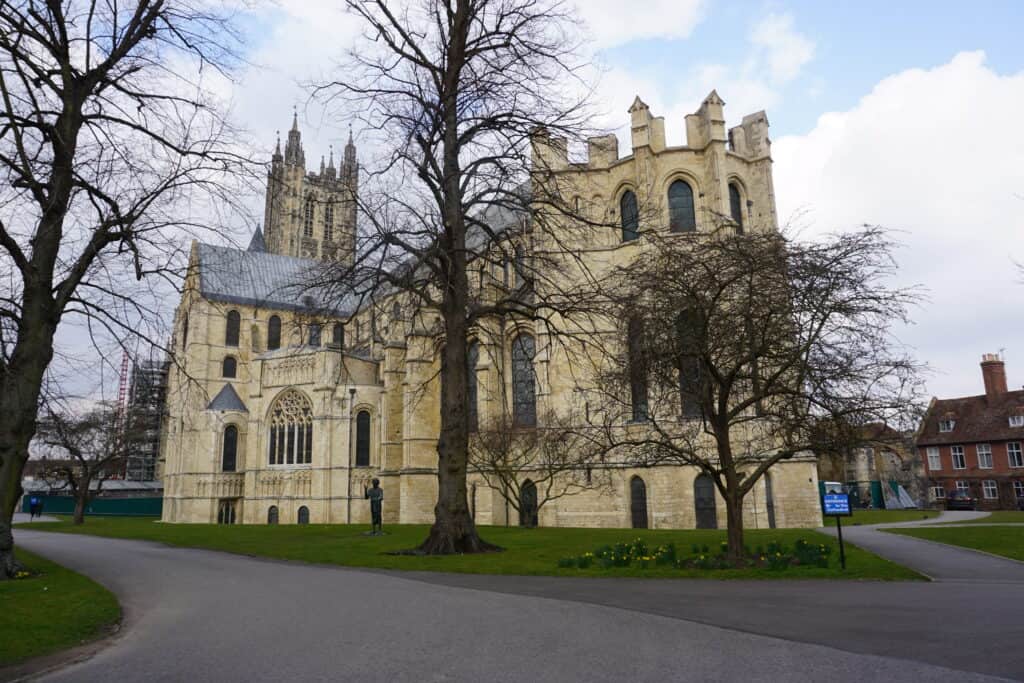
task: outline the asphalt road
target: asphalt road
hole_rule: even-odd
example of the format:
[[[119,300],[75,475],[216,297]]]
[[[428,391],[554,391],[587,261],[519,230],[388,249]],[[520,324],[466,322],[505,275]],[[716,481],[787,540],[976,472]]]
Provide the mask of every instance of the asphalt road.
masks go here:
[[[44,677],[48,681],[320,681],[777,681],[806,679],[837,681],[981,681],[1024,676],[1019,608],[1024,602],[1024,584],[892,584],[869,582],[743,582],[577,579],[395,574],[265,560],[135,541],[17,531],[17,542],[101,581],[117,594],[126,612],[122,635],[93,658]]]

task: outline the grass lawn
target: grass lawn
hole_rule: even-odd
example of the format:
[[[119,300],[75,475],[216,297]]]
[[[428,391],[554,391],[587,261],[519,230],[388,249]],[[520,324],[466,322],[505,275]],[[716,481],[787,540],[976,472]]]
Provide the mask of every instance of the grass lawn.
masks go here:
[[[989,527],[978,526],[961,528],[950,526],[934,528],[895,529],[888,530],[892,533],[899,533],[925,539],[984,551],[1018,560],[1024,561],[1024,527],[993,526]]]
[[[81,575],[22,549],[16,549],[17,557],[33,575],[29,577],[0,582],[0,666],[5,666],[33,657],[72,647],[105,634],[110,626],[120,618],[120,607],[114,595],[100,585]]]
[[[761,569],[702,571],[657,567],[644,570],[638,567],[573,569],[557,567],[558,559],[595,550],[599,546],[642,538],[651,546],[673,542],[686,555],[693,544],[708,545],[713,551],[725,538],[725,530],[662,530],[481,527],[482,537],[505,548],[504,552],[480,555],[433,557],[399,556],[384,553],[413,548],[427,536],[427,525],[388,526],[386,537],[366,537],[367,525],[233,525],[165,524],[141,518],[89,518],[84,526],[75,527],[65,519],[57,523],[38,523],[22,527],[40,531],[90,534],[118,538],[151,540],[178,546],[212,549],[242,554],[350,566],[392,569],[491,574],[591,576],[695,577],[728,578],[848,578],[895,580],[924,578],[914,572],[847,544],[847,572],[840,572],[835,539],[811,530],[748,530],[746,543],[753,548],[776,540],[790,546],[798,539],[834,546],[830,568],[803,566],[780,571]]]
[[[981,518],[951,523],[959,525],[964,524],[989,524],[1012,523],[1024,524],[1024,512],[1018,511],[993,511],[990,515]]]
[[[940,512],[935,510],[894,510],[874,509],[866,510],[854,509],[852,517],[843,519],[843,525],[865,525],[885,523],[893,523],[915,521],[937,517]],[[827,526],[835,526],[834,520],[828,519]]]

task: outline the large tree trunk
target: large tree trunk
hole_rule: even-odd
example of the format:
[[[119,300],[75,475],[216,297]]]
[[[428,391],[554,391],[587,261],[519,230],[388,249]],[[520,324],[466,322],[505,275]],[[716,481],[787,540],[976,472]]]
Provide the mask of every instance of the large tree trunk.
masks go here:
[[[76,496],[74,513],[73,514],[73,525],[79,525],[84,524],[85,509],[89,501],[88,480],[82,484],[83,487]]]
[[[743,558],[744,554],[743,500],[743,496],[735,491],[725,497],[727,516],[727,530],[728,556],[730,560],[737,562]]]

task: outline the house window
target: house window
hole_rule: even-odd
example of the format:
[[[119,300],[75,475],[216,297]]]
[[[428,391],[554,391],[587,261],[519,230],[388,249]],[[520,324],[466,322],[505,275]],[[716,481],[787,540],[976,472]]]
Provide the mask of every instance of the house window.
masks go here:
[[[1024,481],[1018,481],[1013,481],[1013,486],[1016,499],[1019,501],[1024,500]]]
[[[237,374],[237,362],[235,358],[231,356],[228,356],[223,359],[222,366],[222,378],[236,378]]]
[[[691,232],[696,230],[695,211],[693,192],[691,186],[683,180],[677,180],[670,185],[668,192],[670,227],[670,232]]]
[[[969,494],[970,490],[969,482],[962,480],[958,480],[955,484],[957,490]]]
[[[513,424],[517,426],[536,426],[536,386],[534,370],[535,342],[532,336],[528,334],[520,334],[514,340],[512,346],[512,388],[513,410]]]
[[[945,433],[952,432],[955,426],[955,420],[949,419],[940,420],[939,425],[939,431]]]
[[[979,469],[993,469],[993,461],[991,447],[989,444],[977,444],[976,449]]]
[[[295,390],[288,390],[277,399],[270,413],[269,458],[269,465],[311,464],[312,459],[312,440],[313,430],[312,405],[304,395]]]
[[[620,215],[622,230],[622,241],[627,242],[637,239],[638,235],[638,222],[639,220],[637,198],[634,192],[628,190],[622,194],[620,201]]]
[[[233,310],[228,312],[227,316],[225,338],[225,345],[235,347],[239,346],[240,327],[240,315],[237,311]]]
[[[966,469],[966,464],[963,446],[951,446],[953,469]]]
[[[1024,467],[1024,454],[1022,454],[1021,446],[1019,442],[1011,442],[1007,444],[1009,467],[1018,468]]]
[[[321,325],[318,323],[314,323],[310,325],[309,332],[309,346],[314,347],[321,347]]]
[[[236,472],[238,431],[235,425],[229,425],[225,429],[223,437],[222,458],[222,472]]]
[[[931,487],[932,498],[937,500],[941,499],[945,499],[946,495],[944,486],[940,485],[935,486]]]
[[[732,219],[736,224],[736,230],[737,234],[743,234],[743,218],[741,193],[736,183],[730,183],[729,186],[730,211]]]
[[[468,427],[470,432],[474,432],[478,430],[479,423],[478,404],[478,390],[477,367],[479,359],[479,343],[475,340],[468,346],[467,357],[467,399]]]
[[[324,208],[324,239],[327,241],[333,241],[334,213],[334,205],[329,201]]]
[[[942,469],[939,447],[927,447],[928,470],[933,471],[938,471]]]
[[[356,460],[355,465],[358,467],[368,467],[370,463],[371,417],[369,412],[364,410],[359,412],[356,419]]]
[[[268,326],[267,349],[270,350],[274,350],[280,348],[281,330],[281,319],[276,315],[269,317]]]
[[[1015,428],[1020,427],[1024,427],[1024,415],[1011,415],[1008,419],[1010,427],[1014,427]]]
[[[983,480],[983,494],[985,499],[991,500],[998,499],[998,489],[996,481],[992,480]]]
[[[304,228],[303,233],[305,237],[313,238],[314,206],[314,201],[312,197],[308,197],[305,203],[304,218]]]

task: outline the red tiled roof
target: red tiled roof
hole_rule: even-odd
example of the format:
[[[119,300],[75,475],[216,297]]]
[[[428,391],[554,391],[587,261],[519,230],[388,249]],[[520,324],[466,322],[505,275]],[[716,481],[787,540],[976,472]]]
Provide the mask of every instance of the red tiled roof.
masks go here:
[[[1010,415],[1024,414],[1024,390],[1016,390],[991,398],[984,395],[948,399],[934,400],[924,418],[917,440],[917,446],[939,445],[1024,439],[1024,427],[1010,427],[1008,419]],[[939,432],[939,420],[953,419],[955,424],[952,432]]]

